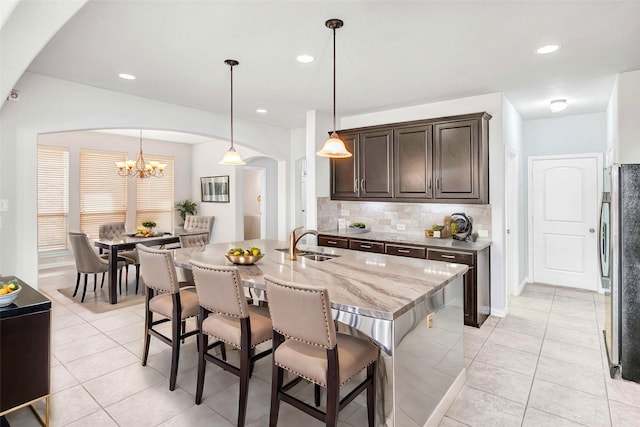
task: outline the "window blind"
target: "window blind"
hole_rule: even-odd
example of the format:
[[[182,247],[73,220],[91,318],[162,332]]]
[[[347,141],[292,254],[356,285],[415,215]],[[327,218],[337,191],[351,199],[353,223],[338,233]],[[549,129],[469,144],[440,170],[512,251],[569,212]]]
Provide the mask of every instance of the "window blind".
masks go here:
[[[143,221],[153,221],[157,223],[156,231],[166,231],[170,232],[173,230],[174,210],[174,159],[171,157],[144,154],[147,162],[153,160],[167,165],[162,178],[149,178],[136,180],[136,226],[139,227]]]
[[[37,175],[38,183],[37,191],[38,203],[38,251],[67,250],[68,217],[69,207],[69,154],[68,147],[38,145],[37,153],[38,159]]]
[[[100,225],[110,222],[125,222],[127,205],[127,188],[128,178],[119,176],[115,162],[126,160],[126,153],[82,149],[80,153],[80,229],[91,238],[97,238]]]

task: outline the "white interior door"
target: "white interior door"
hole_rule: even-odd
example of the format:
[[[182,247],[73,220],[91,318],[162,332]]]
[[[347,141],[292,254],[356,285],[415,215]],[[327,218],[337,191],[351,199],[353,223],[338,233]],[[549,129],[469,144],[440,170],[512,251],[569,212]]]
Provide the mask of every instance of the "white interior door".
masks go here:
[[[581,157],[561,158],[534,158],[530,160],[530,212],[532,212],[533,256],[533,281],[538,282],[593,290],[597,290],[597,240],[598,200],[601,184],[599,178],[601,160],[596,154]]]

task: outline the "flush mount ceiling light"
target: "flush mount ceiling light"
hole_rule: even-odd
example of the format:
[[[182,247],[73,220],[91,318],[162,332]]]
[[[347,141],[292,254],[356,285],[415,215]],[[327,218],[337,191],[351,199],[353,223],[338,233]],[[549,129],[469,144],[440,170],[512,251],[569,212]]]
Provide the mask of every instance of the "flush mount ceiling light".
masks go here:
[[[552,100],[550,103],[550,108],[551,112],[560,112],[566,109],[568,104],[567,103],[566,99],[555,99],[557,100]]]
[[[297,56],[296,59],[298,62],[305,63],[310,63],[314,61],[315,59],[313,56],[305,54],[304,54]]]
[[[117,75],[119,77],[126,80],[135,80],[136,78],[134,75],[125,73],[121,73]]]
[[[539,54],[547,54],[552,53],[558,50],[560,47],[559,45],[551,44],[552,45],[547,45],[543,46],[535,51]]]
[[[333,158],[345,158],[352,157],[352,153],[347,150],[343,142],[339,137],[336,131],[336,48],[335,35],[336,29],[343,27],[343,21],[339,19],[330,19],[325,22],[325,26],[333,31],[333,131],[329,139],[325,141],[321,150],[316,153],[319,156]]]
[[[150,177],[163,177],[166,164],[162,164],[156,161],[152,161],[146,162],[143,156],[142,143],[142,130],[140,130],[139,145],[139,153],[136,161],[131,160],[127,160],[124,162],[115,162],[118,169],[118,174],[121,176],[127,176],[132,178],[137,177],[142,179]]]
[[[230,106],[230,116],[231,130],[230,134],[231,138],[231,144],[229,150],[225,154],[222,160],[217,163],[224,165],[244,165],[246,164],[242,159],[239,154],[234,148],[233,127],[233,67],[238,65],[240,63],[237,61],[232,59],[228,59],[223,62],[230,66],[231,75]]]
[[[266,114],[268,111],[266,109],[262,108],[258,108],[257,110],[256,108],[256,112],[260,114]]]

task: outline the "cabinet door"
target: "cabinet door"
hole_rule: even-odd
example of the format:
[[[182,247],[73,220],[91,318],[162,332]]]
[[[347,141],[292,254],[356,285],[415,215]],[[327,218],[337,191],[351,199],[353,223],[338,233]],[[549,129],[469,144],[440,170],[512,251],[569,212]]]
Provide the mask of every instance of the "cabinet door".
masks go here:
[[[432,125],[396,129],[394,133],[394,197],[399,198],[432,199],[433,195],[432,168]]]
[[[381,130],[361,133],[359,142],[360,166],[360,198],[392,198],[392,130],[390,129]]]
[[[369,241],[349,239],[349,249],[370,252],[380,253],[384,253],[384,243]]]
[[[434,151],[435,199],[480,199],[480,173],[479,169],[480,163],[479,140],[479,119],[473,119],[446,123],[439,123],[434,125]]]
[[[318,235],[318,246],[322,246],[335,247],[347,249],[349,246],[349,240],[344,238],[340,238],[331,236]]]
[[[357,198],[360,194],[360,189],[358,171],[358,133],[347,134],[349,133],[341,134],[339,136],[343,141],[347,150],[353,154],[351,158],[337,159],[330,159],[331,183],[331,198],[343,198],[350,199]]]
[[[474,267],[469,267],[469,269],[463,278],[464,304],[464,324],[470,326],[479,327],[480,325],[477,317],[476,278],[476,272]]]

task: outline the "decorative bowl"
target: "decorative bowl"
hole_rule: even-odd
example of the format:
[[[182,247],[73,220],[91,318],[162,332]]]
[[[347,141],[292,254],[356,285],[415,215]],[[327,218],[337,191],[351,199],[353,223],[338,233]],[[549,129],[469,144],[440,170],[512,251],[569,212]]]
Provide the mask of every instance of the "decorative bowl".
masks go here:
[[[248,255],[249,256],[241,255],[237,255],[225,254],[225,258],[234,264],[241,265],[250,265],[255,263],[263,258],[265,254],[256,255],[258,256]]]
[[[9,305],[13,303],[22,289],[22,286],[20,286],[15,290],[10,293],[6,294],[0,295],[0,307],[4,307]]]

